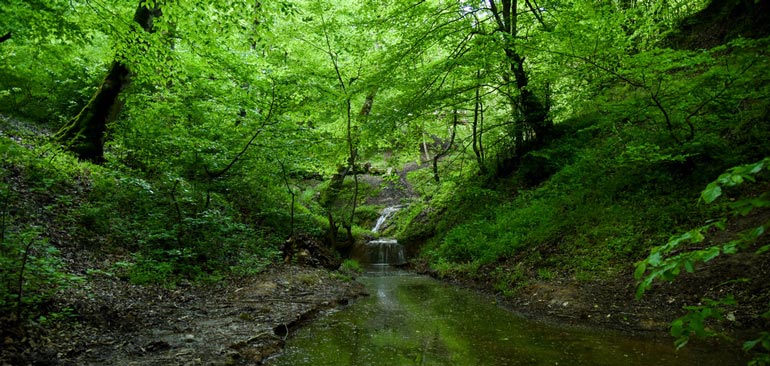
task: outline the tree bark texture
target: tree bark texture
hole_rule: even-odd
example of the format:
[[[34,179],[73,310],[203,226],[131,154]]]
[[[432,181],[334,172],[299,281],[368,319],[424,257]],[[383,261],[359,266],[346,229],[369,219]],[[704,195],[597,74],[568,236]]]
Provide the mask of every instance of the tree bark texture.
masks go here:
[[[472,125],[472,148],[476,158],[480,173],[485,175],[486,170],[483,153],[483,126],[481,122],[483,121],[483,106],[480,93],[481,85],[479,84],[476,88],[475,94],[474,115]],[[480,79],[481,72],[477,70],[477,79]]]
[[[515,41],[518,35],[517,28],[518,17],[517,0],[491,0],[490,6],[499,31],[505,34],[503,49],[510,64],[510,70],[519,93],[518,99],[515,103],[520,111],[523,121],[516,128],[514,134],[516,155],[520,155],[525,152],[524,145],[530,149],[541,145],[549,137],[553,124],[548,115],[548,108],[529,87],[530,78],[525,68],[525,57],[518,53],[515,46]],[[523,133],[522,126],[530,129],[534,134],[532,140],[525,144],[524,138],[527,134]]]
[[[116,60],[112,64],[108,73],[95,94],[81,111],[57,132],[56,139],[66,147],[77,154],[80,159],[90,161],[98,164],[104,162],[104,145],[107,126],[116,119],[124,103],[120,99],[120,94],[130,82],[130,70],[123,62]],[[160,15],[159,8],[149,9],[141,4],[137,8],[133,20],[146,32],[153,32],[152,22],[154,16]]]
[[[432,162],[433,169],[434,179],[437,183],[440,183],[440,178],[438,170],[438,162],[442,157],[446,156],[453,146],[456,134],[456,129],[458,122],[457,109],[453,113],[453,118],[452,125],[450,133],[450,138],[448,143],[444,144],[443,149],[433,157]],[[474,125],[474,138],[475,140],[475,123]],[[476,141],[474,140],[474,148],[476,148]]]

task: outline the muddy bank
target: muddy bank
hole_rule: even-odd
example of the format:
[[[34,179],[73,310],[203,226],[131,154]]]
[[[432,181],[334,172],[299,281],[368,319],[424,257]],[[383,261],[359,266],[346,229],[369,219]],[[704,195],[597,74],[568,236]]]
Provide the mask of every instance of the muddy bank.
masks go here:
[[[74,289],[65,299],[75,315],[71,318],[43,326],[29,325],[23,329],[3,328],[3,347],[0,365],[34,364],[45,365],[223,365],[260,364],[264,359],[281,350],[285,339],[299,326],[329,309],[345,305],[351,300],[365,294],[362,286],[341,274],[320,269],[296,266],[276,266],[255,277],[228,280],[216,285],[179,287],[175,289],[136,286],[109,278],[94,279],[85,286]]]
[[[530,318],[589,327],[609,328],[635,334],[657,337],[669,337],[668,330],[671,322],[686,313],[684,306],[702,306],[704,298],[719,299],[732,294],[739,303],[726,309],[724,321],[708,323],[707,327],[733,337],[733,340],[719,340],[727,346],[740,348],[742,340],[757,338],[758,332],[769,327],[770,322],[761,316],[770,301],[770,284],[766,280],[770,275],[770,255],[754,256],[750,252],[720,258],[700,267],[693,273],[682,274],[676,281],[658,283],[639,300],[635,298],[636,285],[632,267],[614,276],[591,280],[579,280],[568,274],[559,274],[547,281],[536,278],[536,270],[531,267],[529,279],[523,279],[519,287],[512,293],[505,296],[495,289],[495,278],[491,274],[494,268],[515,268],[516,262],[503,262],[487,268],[483,267],[473,276],[450,273],[442,277],[423,263],[414,264],[414,269],[457,285],[472,289],[495,297],[500,304],[517,313]],[[740,278],[740,281],[728,281],[729,278]]]

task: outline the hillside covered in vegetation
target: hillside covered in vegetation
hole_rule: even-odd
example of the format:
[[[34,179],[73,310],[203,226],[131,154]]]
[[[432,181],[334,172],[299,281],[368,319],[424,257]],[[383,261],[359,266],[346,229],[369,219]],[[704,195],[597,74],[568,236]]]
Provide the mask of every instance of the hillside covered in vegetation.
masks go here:
[[[770,2],[763,0],[660,1],[622,0],[607,2],[510,0],[468,1],[190,1],[12,0],[0,10],[0,321],[3,326],[3,361],[47,363],[56,356],[35,354],[34,347],[52,334],[87,334],[83,327],[115,327],[103,319],[139,317],[152,297],[177,305],[187,292],[201,299],[223,295],[242,300],[232,289],[260,276],[287,288],[281,297],[302,294],[301,286],[328,293],[323,306],[344,302],[356,293],[352,279],[356,246],[381,234],[369,231],[385,206],[404,206],[381,235],[394,236],[406,247],[411,268],[499,295],[517,309],[629,330],[669,330],[681,347],[693,338],[732,337],[727,343],[746,350],[754,365],[770,364],[770,300],[767,227],[770,222]],[[298,271],[294,264],[338,269],[344,260],[343,270],[327,274]],[[297,320],[274,315],[275,322],[295,325]],[[70,349],[67,358],[83,357],[84,350]]]

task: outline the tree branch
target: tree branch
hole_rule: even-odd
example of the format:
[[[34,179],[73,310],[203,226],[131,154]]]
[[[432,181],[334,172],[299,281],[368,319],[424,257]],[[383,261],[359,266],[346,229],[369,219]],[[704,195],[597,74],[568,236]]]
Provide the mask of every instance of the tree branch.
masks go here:
[[[650,96],[652,100],[656,106],[661,112],[664,117],[666,124],[669,133],[674,140],[678,145],[682,145],[681,140],[677,137],[673,127],[673,125],[669,115],[666,110],[662,105],[658,97],[658,91],[654,92],[650,91]],[[660,88],[660,84],[659,86],[658,90]]]
[[[295,211],[295,202],[296,192],[292,189],[290,184],[288,180],[286,168],[284,162],[279,159],[277,161],[281,168],[282,174],[282,179],[287,190],[291,197],[290,216],[290,235],[289,240],[294,240]]]
[[[453,145],[455,140],[456,132],[456,128],[458,123],[457,110],[453,114],[453,121],[451,130],[450,141],[446,144],[442,150],[433,157],[433,167],[434,179],[438,184],[440,181],[438,170],[438,161],[448,153]],[[475,139],[474,142],[475,145]]]
[[[498,8],[495,2],[495,0],[490,0],[489,2],[491,9],[491,11],[493,15],[498,26],[498,30],[505,31],[506,27],[501,17],[500,18],[500,13]]]
[[[252,145],[261,132],[263,132],[265,127],[269,125],[272,117],[277,99],[275,89],[275,84],[272,87],[272,93],[271,100],[267,115],[262,124],[256,131],[242,149],[230,162],[226,167],[216,172],[209,171],[208,168],[204,168],[208,176],[212,180],[221,177],[231,169],[242,157]]]
[[[530,1],[531,0],[525,0],[525,2],[528,7],[531,11],[537,20],[543,27],[544,29],[549,30],[549,28],[546,24],[538,7],[536,2],[534,7],[533,4],[534,0]]]

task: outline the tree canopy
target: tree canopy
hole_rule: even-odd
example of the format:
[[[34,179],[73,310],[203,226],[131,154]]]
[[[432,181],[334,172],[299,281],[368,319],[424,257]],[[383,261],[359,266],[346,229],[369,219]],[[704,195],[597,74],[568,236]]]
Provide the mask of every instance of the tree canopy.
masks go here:
[[[746,164],[767,164],[770,94],[766,1],[552,0],[293,1],[9,0],[0,10],[0,109],[3,164],[0,207],[2,236],[0,307],[19,309],[39,303],[68,281],[57,251],[69,247],[131,252],[124,275],[133,282],[173,284],[184,279],[215,280],[234,273],[247,274],[291,257],[299,238],[313,238],[333,256],[344,257],[369,234],[366,216],[380,208],[366,202],[381,187],[371,187],[358,178],[376,176],[392,183],[403,181],[416,192],[393,231],[419,258],[440,273],[490,273],[499,292],[515,291],[525,265],[546,278],[552,270],[593,278],[603,271],[618,273],[636,266],[642,294],[659,278],[671,279],[705,258],[673,256],[674,249],[703,254],[692,237],[715,229],[730,213],[758,214],[755,239],[717,252],[765,250],[766,166],[751,170]],[[710,203],[725,189],[753,179],[760,182],[721,207],[697,205],[698,192]],[[689,232],[688,238],[666,239],[677,232]]]

